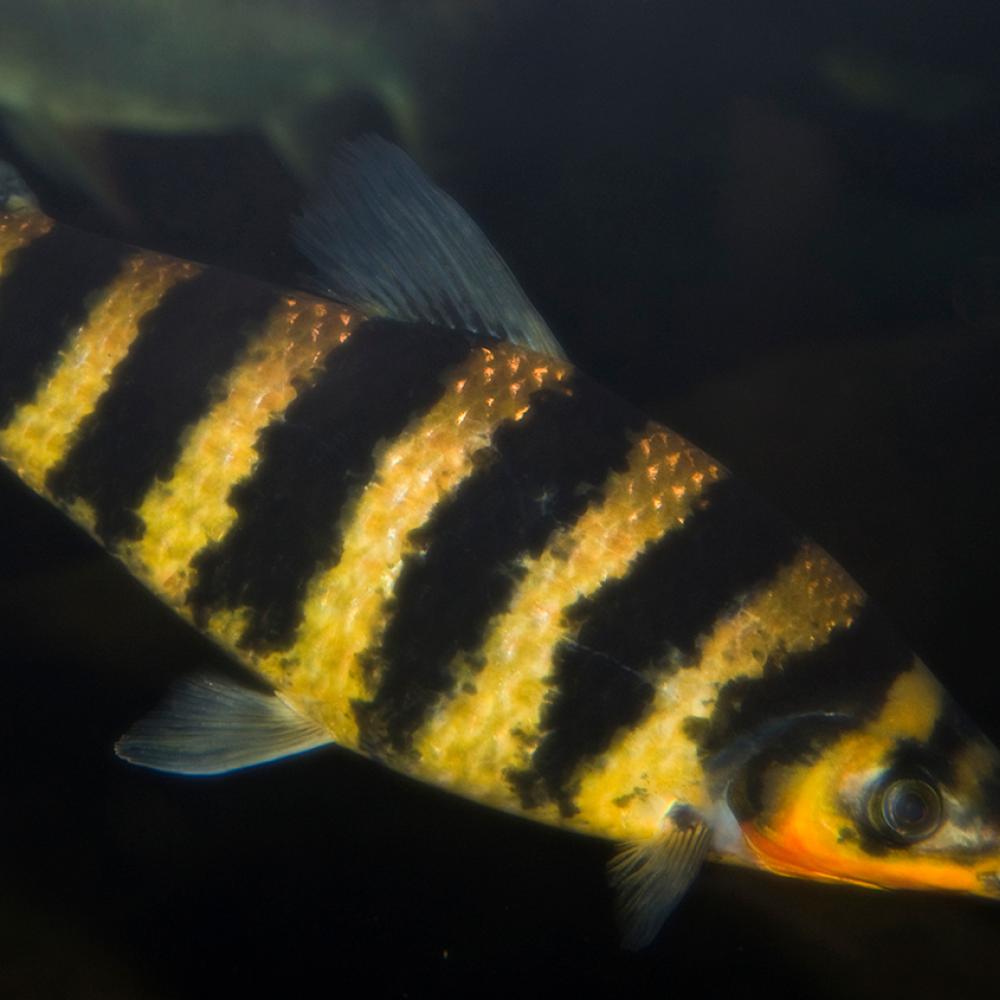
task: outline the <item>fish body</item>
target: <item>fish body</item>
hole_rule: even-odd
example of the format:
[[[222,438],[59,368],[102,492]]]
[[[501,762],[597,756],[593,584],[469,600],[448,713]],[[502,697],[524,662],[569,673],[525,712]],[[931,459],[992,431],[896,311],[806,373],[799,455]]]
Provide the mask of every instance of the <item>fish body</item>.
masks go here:
[[[625,844],[612,869],[630,942],[648,942],[706,857],[797,876],[891,888],[927,887],[1000,895],[1000,757],[838,564],[699,448],[611,394],[572,365],[477,229],[393,148],[370,141],[348,155],[337,183],[299,235],[327,283],[328,295],[283,290],[241,276],[64,229],[30,206],[0,216],[0,457],[23,481],[66,511],[159,597],[267,684],[272,696],[203,679],[186,686],[118,744],[122,757],[162,770],[213,774],[332,742],[486,805]]]

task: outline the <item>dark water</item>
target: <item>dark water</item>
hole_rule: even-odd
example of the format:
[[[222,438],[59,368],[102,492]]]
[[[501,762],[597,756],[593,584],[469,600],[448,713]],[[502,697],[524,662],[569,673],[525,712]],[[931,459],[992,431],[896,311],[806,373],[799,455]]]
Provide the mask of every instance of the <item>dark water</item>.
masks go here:
[[[511,4],[482,32],[435,41],[433,33],[400,49],[431,118],[426,164],[487,229],[577,364],[721,458],[843,561],[994,740],[1000,740],[1000,685],[996,649],[1000,306],[1000,6],[951,2],[734,5],[663,1]],[[5,474],[0,479],[0,622],[3,626],[5,775],[0,785],[0,997],[168,998],[263,994],[416,997],[472,993],[533,996],[560,990],[608,995],[716,995],[759,990],[795,997],[995,996],[1000,907],[979,901],[825,887],[716,868],[704,873],[655,946],[636,956],[619,951],[603,874],[606,847],[465,804],[335,751],[217,781],[178,780],[129,769],[112,757],[112,741],[181,674],[216,656],[79,533]],[[288,245],[287,220],[303,193],[268,145],[253,135],[159,137],[110,136],[111,165],[135,217],[126,227],[4,145],[0,154],[22,163],[54,216],[178,253],[289,281],[301,267]]]

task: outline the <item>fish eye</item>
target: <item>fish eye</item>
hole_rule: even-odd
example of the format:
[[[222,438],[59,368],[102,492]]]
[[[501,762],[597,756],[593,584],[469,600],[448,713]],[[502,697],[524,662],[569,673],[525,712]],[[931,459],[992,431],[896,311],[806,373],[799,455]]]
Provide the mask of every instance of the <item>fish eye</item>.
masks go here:
[[[876,830],[897,843],[912,843],[925,839],[935,832],[940,825],[943,811],[940,795],[934,786],[927,781],[919,778],[907,777],[894,780],[876,789],[869,800],[868,809],[869,819]]]

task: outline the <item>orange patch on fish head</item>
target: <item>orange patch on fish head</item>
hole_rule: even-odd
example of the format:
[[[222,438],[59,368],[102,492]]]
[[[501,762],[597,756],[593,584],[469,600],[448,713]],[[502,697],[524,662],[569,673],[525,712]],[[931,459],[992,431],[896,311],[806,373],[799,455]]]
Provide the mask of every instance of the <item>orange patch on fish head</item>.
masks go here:
[[[821,750],[793,763],[770,763],[760,781],[760,807],[757,811],[735,808],[751,858],[758,866],[783,875],[891,889],[942,889],[1000,898],[1000,753],[964,718],[919,660],[893,683],[879,716],[857,728],[845,729]]]

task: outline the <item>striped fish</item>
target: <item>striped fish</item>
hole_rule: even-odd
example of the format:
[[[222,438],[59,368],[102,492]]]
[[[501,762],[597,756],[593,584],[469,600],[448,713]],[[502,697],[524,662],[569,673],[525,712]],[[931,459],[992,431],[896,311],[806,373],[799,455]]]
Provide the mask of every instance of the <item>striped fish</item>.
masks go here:
[[[319,272],[319,294],[290,290],[59,227],[21,195],[0,216],[0,459],[95,537],[155,594],[264,682],[243,686],[208,676],[191,678],[117,744],[120,757],[151,768],[189,774],[223,773],[333,743],[484,804],[621,844],[610,867],[628,944],[649,942],[707,858],[808,878],[887,888],[937,888],[1000,897],[1000,758],[837,563],[689,441],[648,419],[574,368],[480,230],[397,149],[372,138],[345,148],[319,203],[299,224],[299,241]]]

